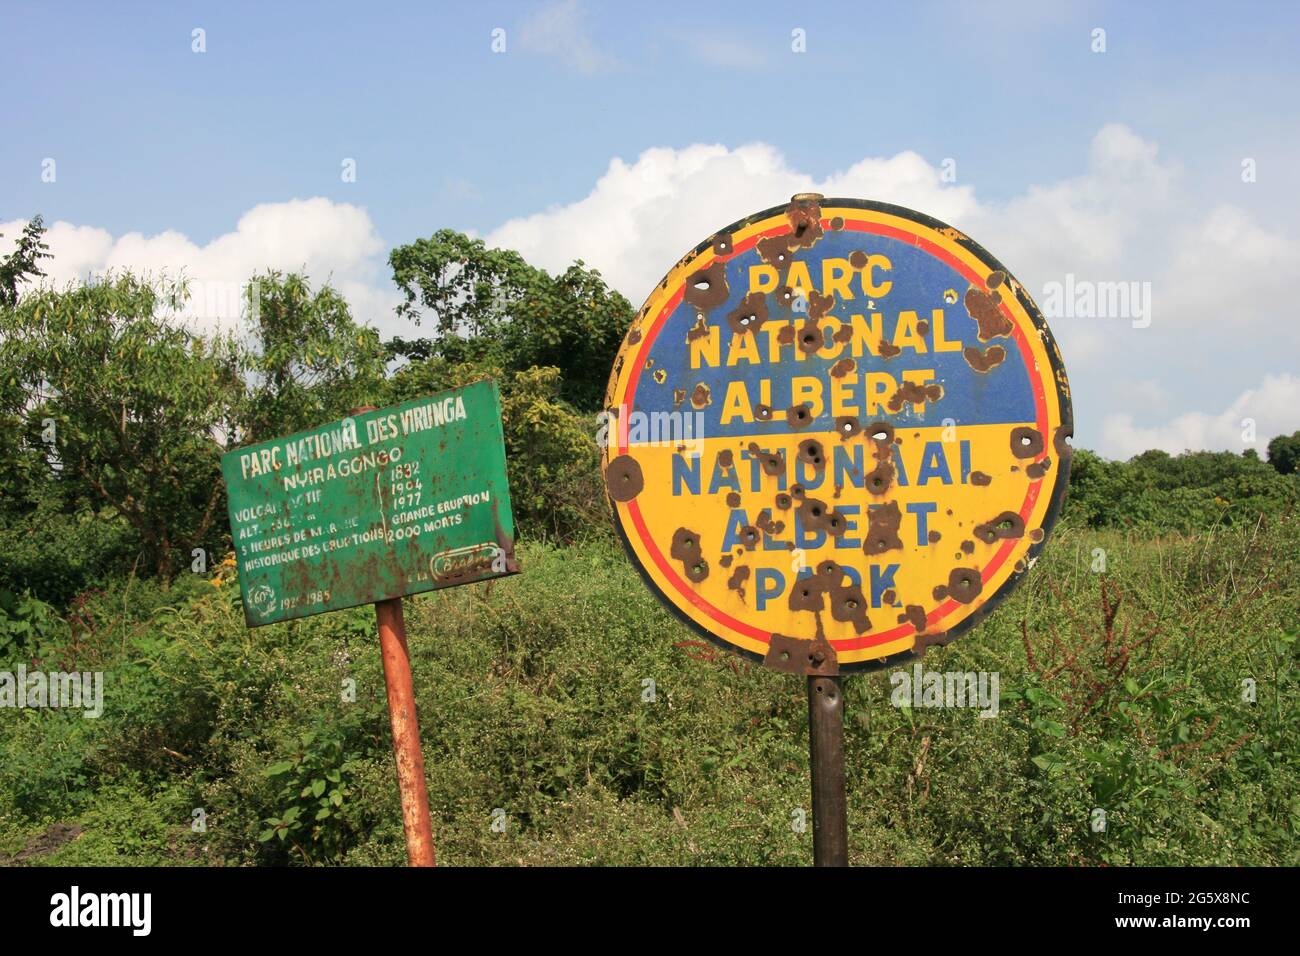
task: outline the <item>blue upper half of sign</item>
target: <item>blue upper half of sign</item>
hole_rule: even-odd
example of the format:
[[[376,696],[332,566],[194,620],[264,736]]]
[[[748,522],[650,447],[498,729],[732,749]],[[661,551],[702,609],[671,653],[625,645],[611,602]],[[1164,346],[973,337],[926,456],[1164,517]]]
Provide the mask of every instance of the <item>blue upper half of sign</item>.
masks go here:
[[[717,343],[697,334],[694,348],[687,340],[701,310],[683,299],[656,336],[636,388],[632,410],[647,414],[695,411],[691,396],[709,394],[704,412],[707,438],[758,436],[786,430],[785,409],[820,388],[823,401],[807,431],[833,431],[835,410],[830,391],[834,382],[839,405],[854,405],[862,421],[885,421],[897,426],[1003,424],[1034,421],[1035,409],[1030,372],[1011,334],[980,342],[978,325],[963,304],[970,283],[954,267],[909,242],[847,228],[828,232],[810,249],[797,249],[782,282],[806,294],[810,290],[835,296],[826,318],[857,324],[874,347],[880,338],[902,350],[886,359],[860,341],[836,343],[827,335],[825,353],[794,358],[798,346],[787,333],[785,345],[777,342],[780,326],[802,328],[808,316],[798,293],[787,304],[775,293],[780,284],[754,247],[734,255],[726,264],[727,300],[704,314]],[[755,332],[735,333],[727,319],[751,291],[764,291],[769,320]],[[941,385],[942,396],[918,409],[910,402],[893,412],[883,403],[906,378]],[[1002,362],[986,372],[976,372],[962,351],[970,346],[985,351],[993,345],[1006,350]],[[770,404],[774,411],[772,422],[747,421],[736,413],[738,381],[748,402]],[[855,358],[853,371],[833,377],[831,369],[844,357]],[[874,258],[862,269],[848,265],[855,251]]]

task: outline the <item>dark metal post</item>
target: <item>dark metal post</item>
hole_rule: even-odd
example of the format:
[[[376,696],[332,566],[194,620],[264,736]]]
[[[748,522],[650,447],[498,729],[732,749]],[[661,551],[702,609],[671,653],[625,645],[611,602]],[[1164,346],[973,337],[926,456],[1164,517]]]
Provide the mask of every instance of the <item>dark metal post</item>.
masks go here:
[[[386,683],[395,758],[409,866],[436,866],[426,782],[401,599],[395,598],[375,603],[382,658]]]
[[[809,707],[809,731],[815,866],[848,866],[846,803],[844,767],[843,700],[840,678],[836,676],[809,676],[807,680]]]

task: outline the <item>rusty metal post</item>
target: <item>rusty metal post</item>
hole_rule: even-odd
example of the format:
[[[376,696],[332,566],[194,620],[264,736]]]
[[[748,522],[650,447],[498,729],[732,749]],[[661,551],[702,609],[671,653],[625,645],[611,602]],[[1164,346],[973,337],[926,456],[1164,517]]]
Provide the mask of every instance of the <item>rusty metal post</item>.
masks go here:
[[[385,679],[408,862],[410,866],[433,867],[436,863],[425,772],[401,598],[394,598],[374,603]],[[366,405],[351,409],[350,414],[357,415],[374,410],[374,406]]]
[[[815,866],[847,866],[847,827],[844,765],[843,700],[840,678],[836,676],[809,676],[807,680],[809,711],[809,733]]]
[[[378,601],[375,605],[386,686],[409,866],[436,866],[424,764],[422,753],[401,598]]]

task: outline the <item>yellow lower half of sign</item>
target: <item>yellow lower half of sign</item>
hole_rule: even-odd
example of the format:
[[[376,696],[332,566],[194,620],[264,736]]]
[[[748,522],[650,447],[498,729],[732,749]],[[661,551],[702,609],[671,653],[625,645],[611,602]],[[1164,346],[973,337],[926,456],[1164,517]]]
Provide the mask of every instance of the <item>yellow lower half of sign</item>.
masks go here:
[[[751,437],[707,438],[659,444],[633,444],[624,451],[638,463],[644,487],[634,498],[616,504],[624,531],[651,581],[682,613],[714,637],[752,654],[765,655],[772,634],[829,640],[841,664],[863,663],[914,649],[918,636],[938,638],[978,611],[1013,575],[1027,568],[1028,552],[1044,539],[1042,527],[1059,474],[1050,443],[1022,438],[1035,427],[1029,422],[988,425],[879,428],[848,434],[802,431]]]

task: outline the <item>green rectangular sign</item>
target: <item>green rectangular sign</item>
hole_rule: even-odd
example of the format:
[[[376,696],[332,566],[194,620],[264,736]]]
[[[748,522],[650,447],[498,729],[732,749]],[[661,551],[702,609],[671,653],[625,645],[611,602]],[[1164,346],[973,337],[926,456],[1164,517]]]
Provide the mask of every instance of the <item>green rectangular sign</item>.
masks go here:
[[[495,383],[486,381],[382,409],[364,412],[318,428],[230,451],[221,458],[247,624],[252,627],[517,572],[513,524],[506,473],[499,396]]]

